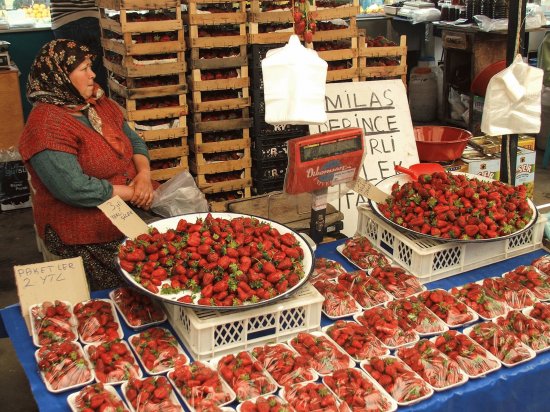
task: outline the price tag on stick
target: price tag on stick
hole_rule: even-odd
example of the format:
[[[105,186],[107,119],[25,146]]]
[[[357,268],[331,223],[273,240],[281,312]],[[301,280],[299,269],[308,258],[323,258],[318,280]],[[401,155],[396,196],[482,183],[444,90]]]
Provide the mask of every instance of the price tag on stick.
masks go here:
[[[354,185],[351,185],[350,189],[378,203],[384,203],[389,196],[389,195],[378,188],[373,184],[361,177],[358,177]]]
[[[90,299],[90,295],[82,259],[81,257],[66,259],[27,265],[14,266],[14,272],[22,314],[31,334],[29,312],[29,307],[47,301],[63,300],[69,302],[73,305],[78,302]]]
[[[124,235],[131,239],[135,238],[141,234],[148,232],[149,228],[147,224],[118,196],[116,196],[99,205],[98,207],[111,221]]]

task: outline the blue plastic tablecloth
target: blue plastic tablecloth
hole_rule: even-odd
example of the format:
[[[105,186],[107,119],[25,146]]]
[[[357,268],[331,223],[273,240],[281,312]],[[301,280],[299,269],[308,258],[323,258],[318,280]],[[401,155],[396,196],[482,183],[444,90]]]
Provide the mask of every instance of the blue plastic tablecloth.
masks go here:
[[[492,411],[526,411],[530,412],[550,410],[550,351],[538,355],[532,360],[512,368],[503,368],[483,378],[472,379],[465,384],[450,390],[437,393],[430,398],[414,405],[398,408],[404,411]],[[12,342],[19,360],[28,378],[33,395],[40,410],[56,412],[69,410],[66,398],[70,392],[55,394],[48,392],[40,377],[34,357],[35,348],[22,317],[19,304],[4,308],[0,311],[5,327]],[[497,276],[520,265],[529,264],[534,259],[547,253],[544,249],[533,252],[484,267],[427,284],[428,289],[441,288],[446,289],[492,276]],[[355,270],[336,250],[336,246],[345,240],[341,240],[318,246],[315,257],[327,257],[341,262],[347,270]],[[102,291],[91,294],[96,298],[107,297],[109,291]],[[136,332],[123,325],[125,338]],[[322,325],[328,325],[331,321],[323,316]],[[170,327],[167,323],[161,326]]]

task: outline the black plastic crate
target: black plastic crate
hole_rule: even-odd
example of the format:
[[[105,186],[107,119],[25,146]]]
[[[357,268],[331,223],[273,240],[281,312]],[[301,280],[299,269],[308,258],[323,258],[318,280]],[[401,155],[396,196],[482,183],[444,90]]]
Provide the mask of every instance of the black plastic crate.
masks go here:
[[[251,80],[251,87],[253,92],[257,91],[263,93],[264,87],[263,75],[263,71],[261,69],[257,68],[252,68],[249,72],[249,76]]]
[[[284,187],[284,179],[253,179],[253,183],[251,191],[255,195],[259,195],[278,191],[282,191]]]
[[[258,138],[272,136],[272,137],[279,136],[289,136],[287,135],[302,136],[309,135],[309,130],[307,125],[278,125],[274,126],[265,122],[265,116],[262,114],[257,116],[255,114],[252,119],[252,134],[253,138]]]
[[[283,47],[287,43],[278,43],[274,44],[254,44],[250,46],[250,55],[249,62],[252,62],[250,67],[253,72],[257,68],[261,70],[261,63],[266,56],[267,52],[270,50]]]
[[[252,175],[253,179],[266,180],[273,180],[284,179],[286,173],[288,161],[286,158],[285,160],[265,161],[260,161],[254,160],[252,166]]]
[[[287,142],[288,140],[299,136],[293,135],[287,135],[283,136],[278,136],[274,138],[258,137],[252,140],[252,158],[256,161],[261,162],[277,160],[287,160]]]

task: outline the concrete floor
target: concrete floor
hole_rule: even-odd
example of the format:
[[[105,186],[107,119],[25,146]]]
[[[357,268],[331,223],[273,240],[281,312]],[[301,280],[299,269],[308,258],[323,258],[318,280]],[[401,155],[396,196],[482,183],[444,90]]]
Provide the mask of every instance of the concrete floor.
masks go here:
[[[0,308],[16,303],[18,300],[13,273],[13,266],[42,262],[42,257],[36,247],[31,209],[25,209],[0,213],[0,226],[2,233],[2,246],[0,250]],[[17,359],[11,341],[7,338],[2,338],[0,342],[0,364],[2,368],[0,375],[0,405],[9,405],[8,409],[0,406],[0,410],[8,410],[12,412],[32,412],[38,410],[29,387],[25,374]],[[534,204],[539,205],[550,203],[550,169],[543,169],[541,163],[544,152],[538,151],[537,156],[537,167],[535,175],[535,189]],[[544,212],[550,212],[550,207],[540,210]]]

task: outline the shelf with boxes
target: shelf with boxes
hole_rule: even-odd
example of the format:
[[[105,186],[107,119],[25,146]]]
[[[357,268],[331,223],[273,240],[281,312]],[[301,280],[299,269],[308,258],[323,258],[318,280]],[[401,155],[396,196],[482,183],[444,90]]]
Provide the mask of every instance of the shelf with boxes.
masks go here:
[[[361,81],[372,79],[401,78],[406,85],[407,66],[406,62],[407,58],[407,51],[406,36],[401,34],[399,44],[389,41],[383,37],[379,36],[373,39],[364,34],[359,37],[359,74]]]
[[[188,168],[187,123],[186,117],[188,112],[186,96],[188,89],[185,75],[186,69],[184,34],[180,1],[167,1],[159,3],[140,0],[127,1],[99,0],[101,35],[101,41],[104,48],[104,65],[110,73],[109,80],[110,96],[119,106],[127,122],[146,142],[149,149],[151,162],[151,175],[153,179],[163,181]]]

